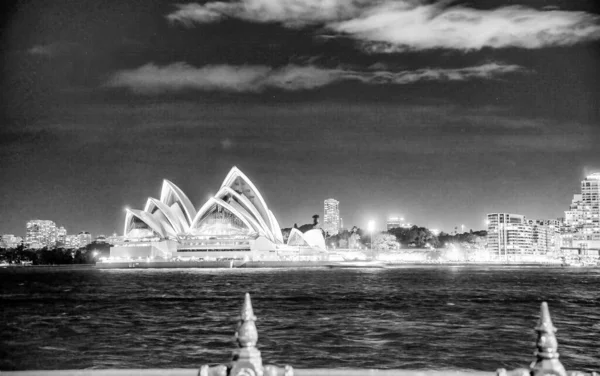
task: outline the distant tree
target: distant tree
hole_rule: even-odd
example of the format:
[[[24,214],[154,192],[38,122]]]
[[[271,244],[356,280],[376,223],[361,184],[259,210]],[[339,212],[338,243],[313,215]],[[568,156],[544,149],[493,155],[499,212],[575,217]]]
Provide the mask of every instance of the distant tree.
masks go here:
[[[313,220],[313,225],[314,227],[318,226],[319,222],[320,215],[316,214],[312,216]]]
[[[386,232],[382,232],[384,233],[379,233],[374,235],[373,244],[373,249],[379,251],[391,251],[400,249],[400,244],[397,240],[395,236]]]
[[[348,247],[351,249],[357,249],[360,247],[361,243],[361,239],[360,230],[355,226],[354,225],[351,231],[351,234],[348,240]]]
[[[313,229],[318,228],[319,220],[319,216],[320,215],[316,214],[312,216],[313,222],[312,224],[305,224],[299,227],[298,229],[303,233],[304,233]],[[323,234],[325,238],[325,234],[323,230]]]

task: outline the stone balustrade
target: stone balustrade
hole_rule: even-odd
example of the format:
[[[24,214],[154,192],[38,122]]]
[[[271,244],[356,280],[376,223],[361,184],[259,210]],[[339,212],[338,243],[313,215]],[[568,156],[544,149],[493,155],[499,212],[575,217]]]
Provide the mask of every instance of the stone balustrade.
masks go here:
[[[0,372],[0,375],[15,376],[83,376],[197,376],[454,376],[600,376],[597,372],[588,373],[573,371],[566,371],[559,359],[558,344],[555,334],[556,329],[552,323],[547,303],[542,302],[539,321],[535,329],[538,334],[537,338],[535,358],[528,369],[523,368],[512,370],[499,369],[494,372],[472,371],[436,370],[389,370],[367,369],[295,369],[289,365],[282,366],[268,365],[263,365],[261,354],[257,348],[258,332],[255,324],[256,318],[254,314],[249,293],[247,293],[241,311],[239,322],[235,334],[238,345],[237,349],[233,351],[232,362],[226,365],[204,365],[197,369],[140,369],[118,370],[64,370],[42,371],[16,371]]]

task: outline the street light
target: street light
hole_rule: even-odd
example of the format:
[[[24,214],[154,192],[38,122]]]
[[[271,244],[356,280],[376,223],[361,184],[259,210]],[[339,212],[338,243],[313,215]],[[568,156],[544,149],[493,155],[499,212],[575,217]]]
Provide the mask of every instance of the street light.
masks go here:
[[[375,221],[371,220],[368,223],[368,230],[370,234],[370,242],[371,254],[373,251],[373,243],[372,245],[373,237],[373,232],[375,228]]]

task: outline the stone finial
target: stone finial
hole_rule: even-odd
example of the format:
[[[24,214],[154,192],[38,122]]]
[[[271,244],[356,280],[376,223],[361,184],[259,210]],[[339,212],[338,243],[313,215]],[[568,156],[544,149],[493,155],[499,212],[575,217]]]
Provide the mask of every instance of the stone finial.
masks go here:
[[[250,295],[246,293],[244,303],[241,310],[240,319],[236,333],[236,338],[240,348],[233,352],[233,359],[229,376],[263,376],[263,368],[261,355],[260,351],[255,347],[258,339],[258,332],[255,324],[256,318],[251,304]]]
[[[558,359],[559,355],[557,351],[558,343],[555,335],[556,329],[552,323],[547,303],[542,301],[539,321],[535,329],[538,333],[537,343],[536,341],[537,350],[535,353],[536,359],[530,366],[532,376],[549,376],[553,375],[560,376],[568,376],[564,367]]]

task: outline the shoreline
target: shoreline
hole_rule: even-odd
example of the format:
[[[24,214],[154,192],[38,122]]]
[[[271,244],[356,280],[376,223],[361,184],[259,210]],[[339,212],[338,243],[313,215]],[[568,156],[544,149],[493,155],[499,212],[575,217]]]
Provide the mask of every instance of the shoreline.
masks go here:
[[[358,265],[352,262],[299,261],[251,261],[245,262],[241,261],[232,263],[228,261],[205,261],[201,262],[125,262],[113,263],[81,264],[51,265],[4,265],[0,267],[0,271],[6,271],[79,270],[114,269],[191,269],[195,268],[206,269],[236,269],[303,268],[343,269],[347,268],[364,269],[391,269],[414,268],[508,268],[516,267],[531,268],[566,268],[589,269],[600,268],[600,265],[578,266],[543,263],[384,263],[369,265]]]

